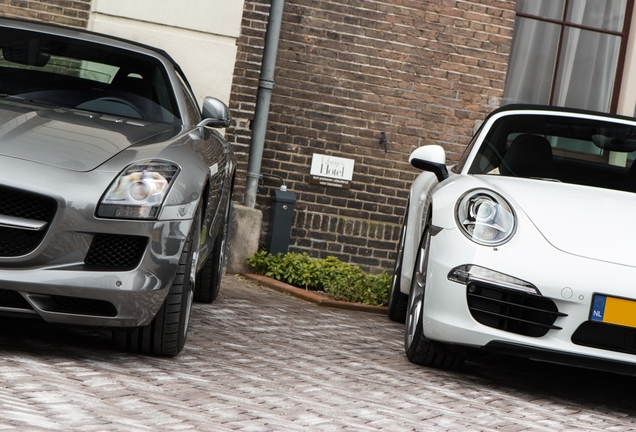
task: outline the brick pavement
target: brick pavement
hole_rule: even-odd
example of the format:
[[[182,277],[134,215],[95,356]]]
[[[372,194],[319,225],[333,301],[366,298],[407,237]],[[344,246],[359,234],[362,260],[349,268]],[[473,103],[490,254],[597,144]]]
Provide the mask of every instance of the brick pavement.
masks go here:
[[[477,431],[511,431],[636,430],[636,406],[632,401],[636,378],[515,359],[494,358],[468,362],[461,372],[448,372],[414,366],[407,361],[402,350],[402,326],[376,314],[320,307],[229,275],[224,279],[221,295],[213,305],[195,305],[189,342],[181,355],[173,359],[140,356],[118,352],[111,347],[109,332],[52,326],[37,322],[0,318],[0,430],[154,431],[163,430],[223,431],[228,430],[263,431],[273,430],[432,431],[454,430]]]

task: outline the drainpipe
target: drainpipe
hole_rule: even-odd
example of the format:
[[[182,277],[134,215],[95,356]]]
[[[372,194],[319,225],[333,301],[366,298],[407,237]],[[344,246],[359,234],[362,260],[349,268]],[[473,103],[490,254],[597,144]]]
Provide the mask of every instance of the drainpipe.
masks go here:
[[[261,164],[268,118],[272,90],[274,86],[274,75],[284,4],[284,0],[271,0],[269,19],[266,32],[265,43],[254,118],[252,122],[252,131],[247,175],[246,190],[244,198],[244,206],[251,208],[255,207],[258,184],[261,177]]]

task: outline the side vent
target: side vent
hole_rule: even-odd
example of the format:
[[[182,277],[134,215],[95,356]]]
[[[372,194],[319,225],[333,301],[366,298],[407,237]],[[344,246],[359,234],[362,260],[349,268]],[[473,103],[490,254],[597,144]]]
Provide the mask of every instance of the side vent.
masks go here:
[[[85,264],[90,266],[109,267],[120,269],[123,268],[134,268],[139,264],[148,241],[148,239],[144,237],[104,234],[96,234],[94,237],[87,255],[85,259]]]
[[[558,311],[557,307],[552,300],[546,298],[514,291],[477,282],[470,282],[467,287],[467,299],[470,312],[474,319],[480,323],[490,327],[517,334],[534,337],[540,337],[546,335],[549,330],[560,330],[561,328],[554,325],[556,319],[567,315]]]

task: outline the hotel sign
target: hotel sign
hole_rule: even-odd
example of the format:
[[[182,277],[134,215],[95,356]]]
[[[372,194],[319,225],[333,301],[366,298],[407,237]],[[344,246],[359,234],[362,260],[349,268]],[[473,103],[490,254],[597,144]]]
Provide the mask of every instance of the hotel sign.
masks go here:
[[[355,161],[351,159],[337,157],[319,154],[313,154],[312,159],[310,175],[310,183],[324,186],[348,189],[351,187],[351,181],[353,177],[353,170]]]

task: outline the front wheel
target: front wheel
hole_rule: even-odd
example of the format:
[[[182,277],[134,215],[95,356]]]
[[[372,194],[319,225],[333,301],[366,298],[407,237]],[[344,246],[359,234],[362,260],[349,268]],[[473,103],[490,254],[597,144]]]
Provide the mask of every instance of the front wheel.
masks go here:
[[[115,329],[112,333],[114,342],[116,347],[126,351],[165,356],[176,356],[184,348],[188,330],[193,300],[193,289],[195,285],[201,223],[199,210],[186,240],[180,257],[176,274],[167,296],[155,317],[150,324],[136,328],[132,331]]]
[[[220,227],[215,239],[212,252],[206,261],[198,274],[194,291],[194,301],[204,303],[212,303],[217,297],[220,291],[221,281],[227,260],[228,241],[231,210],[231,204],[228,198],[228,203],[225,212],[223,225]]]
[[[429,250],[431,239],[429,222],[426,226],[420,244],[415,262],[407,310],[405,333],[405,351],[409,361],[416,364],[446,369],[458,369],[464,361],[463,355],[453,354],[447,345],[440,342],[432,341],[425,336],[423,329],[423,314],[426,286],[426,278],[428,267]]]

